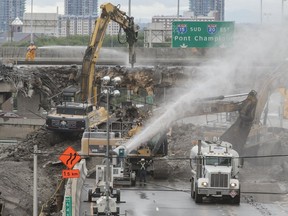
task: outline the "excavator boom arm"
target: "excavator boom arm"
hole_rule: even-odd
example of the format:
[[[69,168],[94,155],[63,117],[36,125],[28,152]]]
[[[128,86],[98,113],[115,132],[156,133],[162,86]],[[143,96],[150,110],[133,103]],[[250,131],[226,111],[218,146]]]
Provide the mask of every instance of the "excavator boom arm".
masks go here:
[[[97,100],[97,92],[96,88],[93,88],[93,84],[95,72],[95,65],[98,59],[100,50],[103,42],[108,25],[111,20],[119,24],[126,34],[126,40],[129,46],[129,63],[133,66],[136,61],[135,46],[136,41],[137,43],[138,31],[138,26],[134,24],[134,18],[127,16],[125,12],[121,11],[118,7],[115,6],[110,3],[107,3],[100,6],[102,10],[101,14],[95,22],[95,27],[93,31],[92,35],[90,39],[89,45],[86,50],[84,55],[82,68],[81,79],[81,89],[82,101],[96,104]]]

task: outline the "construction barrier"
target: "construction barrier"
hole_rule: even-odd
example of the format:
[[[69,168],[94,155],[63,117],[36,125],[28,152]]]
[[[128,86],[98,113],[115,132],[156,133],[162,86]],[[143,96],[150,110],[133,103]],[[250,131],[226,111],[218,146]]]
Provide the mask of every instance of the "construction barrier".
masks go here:
[[[86,162],[83,158],[80,162],[75,165],[73,169],[77,169],[80,170],[80,177],[78,178],[69,178],[65,187],[65,192],[62,210],[62,215],[65,216],[79,216],[80,214],[81,196],[82,188],[88,172],[86,165]]]

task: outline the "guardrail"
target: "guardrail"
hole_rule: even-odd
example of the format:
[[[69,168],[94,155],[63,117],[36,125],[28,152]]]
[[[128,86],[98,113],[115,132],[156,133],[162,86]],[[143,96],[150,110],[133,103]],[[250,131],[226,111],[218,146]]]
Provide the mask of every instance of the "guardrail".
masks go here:
[[[18,144],[18,140],[0,140],[0,145],[17,145]]]

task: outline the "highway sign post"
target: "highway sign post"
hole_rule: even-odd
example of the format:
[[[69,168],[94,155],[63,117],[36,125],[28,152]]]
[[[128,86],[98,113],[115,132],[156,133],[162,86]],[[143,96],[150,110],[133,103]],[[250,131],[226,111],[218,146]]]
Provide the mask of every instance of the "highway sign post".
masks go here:
[[[226,47],[231,45],[233,41],[234,27],[234,22],[198,21],[174,21],[172,24],[172,47],[175,48],[200,47],[198,48],[213,47]]]
[[[65,216],[72,216],[72,197],[70,196],[65,196]]]

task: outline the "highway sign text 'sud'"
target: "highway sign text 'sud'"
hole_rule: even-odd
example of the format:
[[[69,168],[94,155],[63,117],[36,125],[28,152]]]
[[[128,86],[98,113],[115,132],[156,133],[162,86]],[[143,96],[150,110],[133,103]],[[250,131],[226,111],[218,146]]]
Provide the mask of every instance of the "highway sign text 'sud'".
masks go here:
[[[75,164],[81,160],[81,157],[71,146],[67,148],[62,154],[61,156],[60,154],[59,160],[60,160],[70,169],[72,169]]]
[[[194,47],[226,47],[231,45],[233,41],[234,27],[234,22],[206,21],[174,21],[172,24],[172,47],[177,48],[177,47],[181,48]]]

